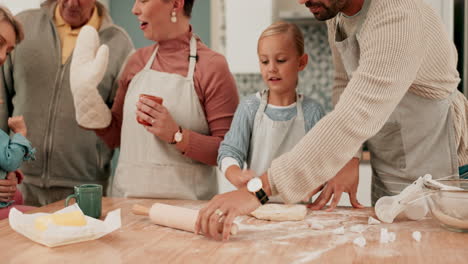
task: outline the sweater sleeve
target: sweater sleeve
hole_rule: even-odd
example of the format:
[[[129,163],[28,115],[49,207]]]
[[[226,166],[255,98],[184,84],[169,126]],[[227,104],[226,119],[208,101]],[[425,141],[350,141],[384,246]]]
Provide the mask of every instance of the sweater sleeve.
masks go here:
[[[2,130],[0,130],[0,168],[7,172],[14,171],[19,168],[23,161],[26,160],[33,159],[35,150],[32,147],[30,142],[24,137],[20,134],[16,134],[11,138]]]
[[[338,50],[337,49],[336,45],[334,45],[335,33],[335,18],[327,22],[328,30],[328,39],[330,46],[334,68],[334,80],[332,90],[332,100],[333,106],[335,106],[349,81],[348,77],[346,72]]]
[[[219,150],[218,159],[218,164],[222,165],[222,161],[226,158],[232,158],[237,161],[240,168],[243,168],[244,163],[247,159],[253,127],[254,117],[256,110],[249,110],[249,105],[248,101],[253,100],[253,99],[248,98],[242,101],[239,105],[234,115],[230,130],[226,134],[224,139],[221,143]],[[258,109],[258,103],[257,106]]]
[[[423,28],[421,16],[413,1],[399,0],[393,0],[390,5],[387,1],[378,1],[373,8],[369,9],[368,16],[361,30],[359,38],[361,54],[358,68],[354,73],[352,78],[344,90],[334,110],[318,122],[316,126],[288,153],[274,160],[268,173],[269,181],[273,194],[279,193],[284,200],[291,203],[299,201],[311,191],[334,176],[352,157],[364,141],[376,134],[381,128],[415,79],[424,55]]]
[[[203,106],[206,118],[210,131],[210,135],[205,135],[191,131],[190,132],[188,145],[184,155],[200,162],[211,165],[216,165],[219,146],[230,127],[233,116],[239,101],[236,85],[234,79],[229,70],[228,65],[225,59],[222,55],[216,54],[210,58],[209,63],[199,70],[204,72],[198,85],[204,91],[203,96],[204,101]]]
[[[334,67],[334,83],[332,89],[332,103],[334,107],[337,104],[341,95],[346,87],[349,81],[349,79],[342,60],[338,50],[334,42],[336,30],[335,27],[335,18],[329,22],[327,22],[328,28],[328,38],[330,45]],[[355,153],[354,157],[361,159],[362,153],[362,147],[360,147],[358,151]]]

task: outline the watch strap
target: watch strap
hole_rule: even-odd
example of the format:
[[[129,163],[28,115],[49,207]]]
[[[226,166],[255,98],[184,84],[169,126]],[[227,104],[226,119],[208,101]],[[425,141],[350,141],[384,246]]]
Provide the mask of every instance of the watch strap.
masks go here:
[[[255,193],[256,196],[262,205],[263,205],[269,201],[269,199],[265,191],[262,188],[256,192]]]

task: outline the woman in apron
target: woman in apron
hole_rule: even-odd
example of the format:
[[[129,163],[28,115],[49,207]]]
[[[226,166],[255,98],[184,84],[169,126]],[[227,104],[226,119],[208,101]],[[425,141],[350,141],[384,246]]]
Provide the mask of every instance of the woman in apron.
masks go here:
[[[298,81],[298,75],[307,65],[308,56],[304,52],[304,39],[301,31],[295,24],[284,22],[277,22],[265,29],[259,38],[258,53],[262,77],[268,89],[250,96],[243,100],[237,109],[230,129],[220,147],[218,161],[225,176],[236,188],[243,188],[253,175],[261,175],[270,165],[272,160],[293,148],[296,144],[313,126],[324,114],[322,107],[317,103],[296,93],[296,88]],[[246,160],[249,170],[242,170]],[[280,201],[279,197],[269,200]]]
[[[182,199],[209,199],[217,193],[216,161],[219,145],[229,128],[238,100],[236,86],[224,57],[207,48],[193,32],[189,23],[193,0],[151,0],[135,2],[132,12],[136,15],[140,23],[140,27],[146,38],[157,42],[157,44],[137,50],[129,59],[119,80],[120,86],[110,113],[110,123],[102,129],[94,130],[111,147],[121,147],[120,155],[111,190],[112,196]],[[143,93],[162,98],[162,104],[140,97]]]

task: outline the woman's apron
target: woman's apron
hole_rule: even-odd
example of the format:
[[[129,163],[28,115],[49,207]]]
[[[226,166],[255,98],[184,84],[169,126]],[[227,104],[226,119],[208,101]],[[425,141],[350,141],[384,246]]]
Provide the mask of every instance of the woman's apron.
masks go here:
[[[372,178],[372,205],[381,197],[397,194],[419,177],[429,173],[435,178],[439,178],[451,175],[458,175],[458,160],[454,129],[454,124],[451,109],[452,100],[457,92],[452,93],[449,97],[442,99],[431,99],[420,96],[408,91],[404,96],[382,128],[378,133],[367,141],[367,146],[371,154]],[[358,66],[360,57],[360,50],[357,38],[367,13],[371,1],[366,0],[362,9],[363,13],[354,34],[343,39],[338,22],[336,24],[335,44],[339,52],[349,79]]]
[[[116,196],[179,199],[198,199],[207,200],[216,194],[218,188],[215,167],[200,163],[184,156],[175,146],[161,140],[149,132],[140,124],[136,120],[136,105],[140,94],[148,94],[163,97],[163,103],[175,121],[184,129],[188,129],[208,136],[210,131],[202,108],[195,90],[193,80],[196,61],[197,41],[193,36],[190,42],[190,57],[187,77],[175,74],[156,71],[151,69],[157,53],[157,47],[144,68],[133,78],[128,89],[125,99],[121,137],[121,150],[112,188],[112,195]]]
[[[261,94],[261,102],[255,116],[254,125],[249,150],[249,158],[248,162],[249,168],[255,171],[257,175],[260,175],[267,171],[274,159],[291,150],[306,134],[302,106],[303,97],[298,94],[296,99],[297,115],[290,120],[284,121],[277,121],[271,120],[265,112],[268,102],[269,90],[264,90]],[[270,198],[270,201],[277,202],[282,202],[280,198],[277,196]]]

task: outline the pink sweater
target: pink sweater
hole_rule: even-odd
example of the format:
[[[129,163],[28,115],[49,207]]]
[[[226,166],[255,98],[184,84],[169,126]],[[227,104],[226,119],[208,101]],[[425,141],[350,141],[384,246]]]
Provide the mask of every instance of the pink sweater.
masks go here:
[[[188,146],[184,155],[200,162],[211,165],[217,165],[216,160],[220,143],[229,129],[234,113],[239,101],[236,85],[225,58],[221,55],[211,50],[197,37],[197,50],[198,60],[195,68],[194,81],[195,89],[204,112],[210,129],[210,135],[204,135],[190,131]],[[133,77],[143,69],[158,43],[138,50],[130,57],[120,77],[119,86],[112,109],[112,122],[107,128],[95,130],[96,134],[104,140],[109,147],[114,148],[120,146],[120,140],[123,115],[123,108],[126,92]],[[186,76],[188,72],[191,31],[177,38],[159,43],[157,55],[151,69],[163,72],[173,73]]]

